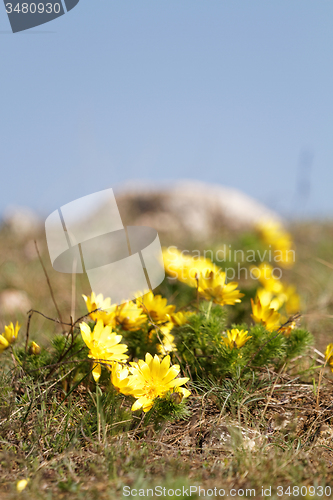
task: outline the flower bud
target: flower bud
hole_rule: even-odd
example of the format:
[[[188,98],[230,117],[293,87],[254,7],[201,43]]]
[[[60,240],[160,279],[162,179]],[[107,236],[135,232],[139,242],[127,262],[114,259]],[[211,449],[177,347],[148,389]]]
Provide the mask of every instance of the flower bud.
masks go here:
[[[174,404],[180,404],[183,398],[182,394],[178,392],[175,392],[171,394],[170,399]]]
[[[41,347],[36,343],[33,340],[29,348],[29,354],[38,355],[39,355],[41,351]]]
[[[26,487],[28,483],[29,479],[22,479],[24,480],[19,480],[16,485],[16,488],[18,492],[22,492]]]

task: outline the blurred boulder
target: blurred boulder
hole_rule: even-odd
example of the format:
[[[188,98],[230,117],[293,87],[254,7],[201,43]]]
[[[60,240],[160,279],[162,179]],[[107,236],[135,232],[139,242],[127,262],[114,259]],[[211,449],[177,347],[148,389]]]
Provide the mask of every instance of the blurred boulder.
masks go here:
[[[0,314],[11,314],[19,311],[20,312],[24,313],[28,312],[31,308],[31,304],[26,293],[24,291],[12,289],[6,289],[0,293]]]
[[[223,234],[230,231],[235,232],[253,229],[260,220],[280,220],[278,215],[259,202],[238,190],[218,185],[189,180],[176,182],[172,184],[163,186],[150,185],[139,183],[126,185],[116,191],[116,199],[124,225],[146,225],[154,228],[168,240],[173,239],[175,243],[184,240],[190,239],[195,241],[216,240]]]

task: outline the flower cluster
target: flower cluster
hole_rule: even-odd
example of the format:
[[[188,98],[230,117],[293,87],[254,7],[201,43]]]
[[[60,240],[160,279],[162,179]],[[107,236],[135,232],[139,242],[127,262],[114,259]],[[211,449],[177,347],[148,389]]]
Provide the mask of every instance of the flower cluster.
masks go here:
[[[92,371],[95,382],[99,381],[101,374],[101,366],[105,366],[111,373],[111,382],[118,392],[132,396],[137,400],[132,407],[133,411],[142,408],[144,412],[149,412],[157,397],[164,398],[170,393],[176,392],[183,397],[188,397],[190,392],[181,386],[187,382],[189,378],[179,378],[180,367],[176,365],[170,366],[170,357],[167,353],[176,349],[171,331],[175,325],[186,324],[189,314],[180,312],[174,314],[175,306],[167,304],[167,300],[159,295],[154,296],[151,291],[142,296],[137,298],[135,302],[130,301],[112,308],[110,299],[93,293],[90,297],[84,296],[90,317],[96,321],[93,330],[85,321],[80,324],[82,338],[89,349],[88,357],[94,360]],[[144,360],[133,361],[126,365],[128,348],[126,344],[121,344],[122,337],[111,330],[118,327],[129,332],[135,331],[142,327],[143,323],[147,323],[149,317],[152,320],[154,327],[149,334],[156,333],[162,337],[158,350],[163,357],[161,361],[157,355],[153,357],[148,352]],[[105,307],[104,311],[98,308]]]
[[[185,387],[190,378],[179,373],[188,374],[193,382],[209,377],[215,378],[220,384],[225,379],[253,376],[253,372],[259,367],[270,364],[276,367],[302,353],[312,341],[311,333],[296,327],[295,316],[283,321],[283,314],[292,314],[299,310],[300,300],[294,288],[275,276],[271,265],[263,261],[256,269],[260,271],[259,286],[255,299],[251,299],[253,324],[240,323],[247,308],[239,305],[244,294],[240,292],[237,282],[227,282],[227,269],[222,269],[205,257],[185,255],[174,247],[162,250],[166,272],[189,287],[187,293],[185,287],[168,280],[162,284],[160,290],[169,290],[172,297],[185,290],[180,310],[165,297],[150,291],[138,292],[134,299],[120,304],[113,304],[110,298],[93,292],[89,296],[83,295],[87,310],[88,319],[77,326],[77,322],[73,323],[67,336],[63,334],[54,340],[55,359],[66,362],[79,353],[80,363],[74,370],[87,370],[84,378],[91,372],[90,382],[96,382],[96,399],[104,386],[105,374],[109,373],[111,385],[120,394],[132,399],[132,411],[141,410],[146,413],[154,407],[153,415],[166,408],[178,415],[184,409],[182,405],[177,409],[173,405],[190,396],[190,391]],[[25,350],[11,349],[18,364],[36,366],[59,365],[33,341]],[[264,243],[280,247],[285,252],[292,247],[291,238],[278,227],[262,228],[261,232]],[[0,353],[16,341],[20,325],[11,323],[0,336]],[[325,354],[327,361],[333,372],[333,344],[329,344]],[[234,306],[232,328],[227,324],[228,305]]]
[[[103,321],[104,326],[108,325],[112,327],[119,325],[124,331],[135,331],[140,330],[148,321],[159,325],[171,321],[178,325],[186,323],[186,314],[179,312],[175,313],[175,306],[167,303],[167,299],[159,295],[155,295],[150,291],[141,296],[138,293],[138,298],[134,301],[128,301],[120,305],[111,305],[111,298],[104,299],[102,294],[95,295],[93,291],[90,297],[83,295],[91,319],[96,322],[99,320]]]
[[[200,275],[205,275],[208,271],[217,274],[222,270],[210,261],[212,260],[202,257],[194,258],[188,255],[185,255],[175,247],[169,247],[167,248],[163,248],[163,259],[166,271],[170,277],[175,278],[191,287],[197,287],[197,280]]]
[[[149,338],[152,338],[154,334],[159,340],[157,351],[164,355],[176,349],[173,336],[171,332],[174,326],[180,326],[186,324],[192,312],[175,311],[175,306],[168,304],[168,300],[160,295],[154,295],[152,291],[149,291],[143,295],[138,296],[135,301],[128,301],[120,305],[111,305],[111,298],[104,298],[102,294],[96,295],[93,291],[90,297],[83,295],[90,317],[95,322],[111,328],[120,328],[125,332],[136,332],[149,327]]]
[[[273,267],[268,262],[263,262],[255,269],[258,274],[258,279],[261,285],[257,290],[255,301],[251,300],[252,306],[252,317],[256,323],[262,323],[268,331],[279,330],[286,335],[289,335],[292,329],[296,328],[296,323],[290,320],[287,326],[280,326],[287,322],[287,317],[298,313],[300,309],[300,298],[294,286],[284,283],[281,278],[275,275]],[[280,251],[283,258],[280,259],[281,265],[285,267],[291,267],[294,262],[294,251],[292,250],[293,244],[291,235],[285,231],[281,225],[275,222],[269,222],[265,221],[258,226],[259,233],[264,243],[271,246],[276,250]],[[283,307],[287,316],[280,313]]]
[[[200,296],[205,299],[220,305],[233,305],[240,302],[244,294],[241,293],[237,290],[238,282],[231,282],[226,285],[226,274],[209,259],[202,257],[195,258],[185,255],[173,246],[171,251],[171,247],[163,250],[163,257],[166,271],[169,275],[190,286],[196,288]]]
[[[170,356],[165,356],[161,362],[156,354],[153,358],[148,352],[145,357],[145,361],[131,362],[127,367],[123,364],[128,357],[126,354],[127,348],[127,344],[120,344],[122,337],[112,332],[110,326],[103,326],[102,320],[99,318],[92,332],[89,326],[84,322],[80,324],[81,334],[83,339],[89,350],[88,356],[97,362],[93,365],[92,374],[97,383],[101,374],[101,364],[111,371],[111,382],[118,392],[135,397],[138,400],[133,404],[132,409],[134,411],[142,407],[144,412],[149,411],[153,405],[154,401],[157,397],[165,397],[167,393],[175,391],[181,393],[183,397],[188,397],[190,393],[187,389],[179,387],[188,381],[188,378],[177,378],[181,368],[177,365],[170,366]]]

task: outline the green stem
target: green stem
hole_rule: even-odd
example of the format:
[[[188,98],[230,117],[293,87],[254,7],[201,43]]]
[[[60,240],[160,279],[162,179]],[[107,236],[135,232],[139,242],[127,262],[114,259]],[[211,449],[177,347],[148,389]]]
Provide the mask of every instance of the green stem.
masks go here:
[[[98,382],[96,382],[96,402],[97,418],[98,436],[98,442],[100,442],[100,427],[101,423],[100,416],[100,395]]]
[[[22,363],[21,362],[17,356],[14,349],[12,345],[10,345],[11,351],[14,358],[17,363],[22,367]]]
[[[212,306],[213,301],[212,299],[209,303],[207,311],[206,319],[208,320],[209,318]]]

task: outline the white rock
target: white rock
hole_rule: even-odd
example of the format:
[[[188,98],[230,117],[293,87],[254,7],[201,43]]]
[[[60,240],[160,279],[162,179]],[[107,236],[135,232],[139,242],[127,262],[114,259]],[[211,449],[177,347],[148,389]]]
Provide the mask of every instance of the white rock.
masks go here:
[[[24,313],[28,312],[31,308],[31,304],[26,293],[24,291],[12,289],[8,289],[0,292],[0,314],[11,314],[19,311]]]

